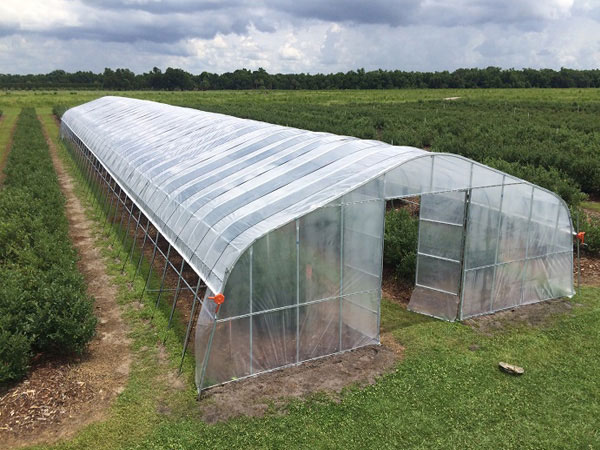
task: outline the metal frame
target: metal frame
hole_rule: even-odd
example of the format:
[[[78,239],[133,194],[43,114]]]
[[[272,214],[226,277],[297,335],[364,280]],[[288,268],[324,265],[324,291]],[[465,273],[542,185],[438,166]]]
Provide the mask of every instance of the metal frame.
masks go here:
[[[110,170],[104,166],[73,132],[65,126],[62,133],[75,145],[69,147],[82,175],[87,181],[87,189],[94,205],[97,201],[106,214],[104,228],[110,222],[114,229],[113,244],[120,238],[119,256],[130,233],[132,220],[136,223],[131,246],[125,257],[123,270],[128,260],[132,262],[139,230],[143,231],[143,241],[140,248],[140,257],[137,263],[134,278],[140,271],[146,243],[150,242],[152,255],[140,299],[147,293],[158,293],[153,311],[159,308],[162,292],[174,292],[167,330],[171,327],[172,321],[178,298],[182,289],[193,293],[191,313],[187,326],[180,366],[180,372],[184,360],[198,304],[203,305],[210,291],[206,289],[204,299],[200,299],[200,289],[206,287],[197,270],[198,282],[194,287],[185,278],[183,274],[186,263],[194,270],[193,265],[178,251],[177,243],[170,240],[152,220],[152,214],[143,210],[129,193],[113,176]],[[300,360],[299,344],[300,340],[300,307],[339,299],[339,341],[337,355],[353,349],[342,350],[343,301],[345,296],[376,293],[379,301],[377,311],[348,300],[353,304],[377,315],[377,343],[379,338],[381,299],[381,282],[379,288],[344,294],[344,202],[334,206],[340,207],[340,282],[339,295],[300,303],[300,231],[298,218],[294,219],[296,226],[296,304],[260,311],[253,311],[253,247],[249,246],[250,258],[250,310],[248,314],[218,319],[218,308],[212,316],[212,327],[201,367],[200,390],[203,385],[217,323],[249,317],[250,329],[249,349],[250,353],[250,374],[240,379],[321,358],[329,355]],[[292,308],[296,308],[296,362],[273,369],[253,373],[253,316]],[[425,286],[422,287],[460,296],[458,315],[462,320],[463,292],[465,275],[468,270],[464,267],[464,255],[466,243],[471,188],[433,191],[436,158],[432,155],[424,155],[410,160],[431,156],[430,189],[429,195],[444,192],[465,191],[465,201],[460,261],[422,254],[460,264],[461,268],[458,293],[453,293]],[[149,289],[156,256],[161,256],[164,261],[159,289]],[[170,267],[179,276],[176,289],[165,288],[166,275]],[[181,267],[177,269],[170,259],[173,251],[182,257]],[[382,212],[385,216],[385,189],[381,198],[354,202],[380,201],[384,204]],[[519,181],[508,183],[503,173],[502,187],[513,184],[530,184]],[[422,220],[456,226],[462,225],[424,219]],[[470,187],[472,183],[474,163],[471,163]],[[528,221],[531,222],[533,202],[531,202]],[[166,253],[161,248],[161,243],[169,244]],[[226,273],[222,282],[226,283],[229,274]],[[315,205],[319,208],[326,208],[330,205]],[[381,263],[379,278],[384,267]],[[527,240],[526,261],[529,242]],[[411,197],[418,194],[410,194],[405,197]],[[496,267],[498,256],[496,247]],[[156,236],[150,227],[151,222]],[[419,242],[422,235],[419,229]],[[144,216],[147,221],[143,227]],[[353,190],[361,187],[354,185]],[[521,286],[521,303],[523,294]],[[534,188],[532,184],[532,200]],[[499,222],[501,217],[500,207]]]
[[[181,253],[182,267],[176,268],[171,259],[173,252],[178,253],[170,241],[165,238],[156,226],[152,224],[157,233],[153,238],[150,226],[152,220],[136,203],[112,176],[109,171],[94,155],[87,147],[69,128],[65,127],[62,134],[63,140],[67,142],[66,146],[81,175],[84,179],[88,197],[92,202],[93,207],[98,205],[105,215],[103,229],[105,233],[109,221],[114,230],[111,245],[116,244],[117,240],[121,241],[118,254],[119,258],[128,236],[132,239],[131,245],[125,255],[122,272],[128,262],[132,263],[140,228],[143,232],[143,242],[139,249],[140,254],[134,275],[134,280],[140,271],[147,241],[152,245],[152,256],[140,298],[141,301],[146,293],[158,293],[154,306],[154,310],[159,308],[163,292],[174,292],[167,329],[171,328],[177,302],[182,290],[190,291],[193,295],[192,302],[192,309],[187,326],[179,370],[181,371],[188,345],[197,305],[204,303],[199,297],[200,289],[207,287],[199,276],[195,288],[191,285],[185,277],[183,271],[187,262]],[[161,256],[164,261],[159,289],[149,289],[150,282],[157,254]],[[177,275],[177,287],[173,289],[165,287],[166,275],[170,267]],[[169,244],[166,254],[161,248],[160,244],[161,239]],[[132,219],[135,223],[135,228],[131,236],[130,231]],[[127,225],[123,227],[127,215]],[[141,224],[146,220],[145,227]],[[164,343],[168,335],[165,335]]]

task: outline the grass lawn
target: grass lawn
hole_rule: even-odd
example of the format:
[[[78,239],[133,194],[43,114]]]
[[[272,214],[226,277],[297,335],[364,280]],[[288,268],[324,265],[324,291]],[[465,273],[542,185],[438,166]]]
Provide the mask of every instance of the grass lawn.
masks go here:
[[[583,202],[582,203],[582,207],[585,209],[592,210],[592,211],[600,213],[600,202],[590,201],[585,201]]]
[[[141,277],[128,289],[134,268],[128,265],[126,275],[119,275],[121,265],[114,257],[118,250],[100,239],[99,244],[110,262],[109,269],[117,278],[125,317],[131,327],[133,361],[129,382],[109,412],[108,420],[87,427],[74,438],[50,448],[134,448],[145,449],[182,448],[485,448],[600,448],[600,288],[586,287],[570,302],[574,305],[570,312],[550,318],[542,325],[534,327],[506,324],[503,330],[486,335],[459,323],[446,323],[409,312],[389,300],[383,299],[382,331],[389,333],[406,348],[405,356],[394,371],[366,389],[347,389],[339,403],[319,394],[304,402],[295,401],[289,404],[285,415],[275,411],[262,418],[238,418],[215,426],[201,422],[192,379],[193,365],[190,357],[184,368],[185,389],[174,390],[167,378],[176,366],[181,347],[177,331],[172,332],[167,343],[165,362],[158,357],[158,344],[162,339],[166,321],[165,315],[158,313],[149,325],[152,306],[139,310],[131,306],[141,288]],[[500,372],[497,365],[500,360],[525,367],[524,376],[513,377]],[[54,140],[59,136],[50,114],[51,103],[37,109]],[[102,218],[98,215],[98,234],[102,227]],[[63,149],[63,159],[69,158]],[[154,301],[149,296],[147,306]],[[81,195],[86,196],[81,184]]]

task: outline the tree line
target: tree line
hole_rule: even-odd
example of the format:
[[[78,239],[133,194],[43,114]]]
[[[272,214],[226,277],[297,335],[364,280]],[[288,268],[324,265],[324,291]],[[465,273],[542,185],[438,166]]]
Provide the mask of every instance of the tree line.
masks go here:
[[[461,69],[437,72],[409,72],[398,70],[382,70],[366,71],[362,69],[326,74],[271,74],[260,68],[254,71],[241,69],[221,74],[205,72],[195,75],[181,69],[168,67],[164,72],[155,66],[151,71],[137,75],[129,69],[121,68],[114,70],[107,67],[101,74],[83,70],[71,73],[59,69],[46,74],[0,74],[0,89],[94,89],[117,90],[222,90],[277,89],[287,90],[302,89],[380,89],[425,88],[577,88],[600,87],[600,69],[578,70],[563,68],[557,71],[552,69],[503,69],[496,67]]]

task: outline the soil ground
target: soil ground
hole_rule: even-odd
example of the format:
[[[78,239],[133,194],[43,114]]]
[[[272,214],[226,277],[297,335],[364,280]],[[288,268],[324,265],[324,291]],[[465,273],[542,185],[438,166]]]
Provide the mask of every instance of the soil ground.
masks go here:
[[[337,355],[329,356],[291,367],[208,389],[202,396],[199,403],[203,420],[209,423],[223,421],[238,416],[261,416],[268,412],[285,413],[285,407],[289,400],[305,398],[318,392],[325,393],[331,398],[337,399],[337,394],[350,385],[365,386],[374,383],[378,377],[391,370],[400,357],[399,350],[383,346],[368,346]]]
[[[521,325],[532,327],[544,326],[554,316],[561,314],[569,314],[572,309],[579,306],[568,299],[561,298],[528,305],[524,305],[516,308],[500,311],[493,314],[485,315],[469,319],[463,321],[463,323],[469,326],[479,333],[490,336],[505,329],[510,326]]]
[[[127,327],[120,315],[120,309],[116,301],[117,289],[105,270],[100,252],[94,245],[92,226],[75,194],[72,180],[63,167],[53,143],[44,130],[61,188],[66,198],[66,213],[69,220],[70,234],[80,259],[78,264],[88,283],[88,293],[95,298],[95,309],[98,320],[96,335],[83,356],[66,360],[40,360],[34,364],[27,378],[4,392],[0,398],[0,447],[11,448],[43,442],[48,443],[70,436],[87,424],[104,418],[111,403],[122,390],[127,382],[131,360]]]
[[[600,258],[595,258],[582,254],[580,259],[581,269],[581,284],[584,285],[596,286],[600,286]],[[573,265],[574,271],[574,283],[576,289],[577,287],[577,260],[575,256]]]
[[[1,185],[5,177],[4,173],[4,169],[10,150],[12,147],[13,138],[16,128],[16,120],[15,123],[12,127],[10,133],[6,146],[3,152],[0,152],[0,183]],[[0,118],[0,123],[5,120],[5,116],[1,115]]]
[[[401,280],[396,279],[393,268],[384,265],[382,285],[382,296],[398,303],[407,305],[410,299],[414,286]]]

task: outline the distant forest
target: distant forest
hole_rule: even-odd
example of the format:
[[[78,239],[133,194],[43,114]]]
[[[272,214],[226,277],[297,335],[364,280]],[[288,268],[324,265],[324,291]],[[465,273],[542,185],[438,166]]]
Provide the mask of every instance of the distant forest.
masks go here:
[[[461,69],[451,72],[415,72],[379,70],[371,71],[359,70],[329,74],[269,74],[263,68],[253,71],[242,69],[221,74],[206,72],[196,75],[174,68],[168,68],[163,72],[156,67],[147,73],[137,74],[128,69],[105,69],[103,73],[84,71],[69,73],[62,70],[56,70],[47,74],[34,74],[22,75],[0,74],[0,89],[94,89],[117,90],[231,90],[254,89],[281,89],[285,90],[304,89],[383,89],[426,88],[577,88],[600,87],[600,69],[576,70],[563,68],[558,71],[550,69],[504,69],[493,67],[482,69]]]

